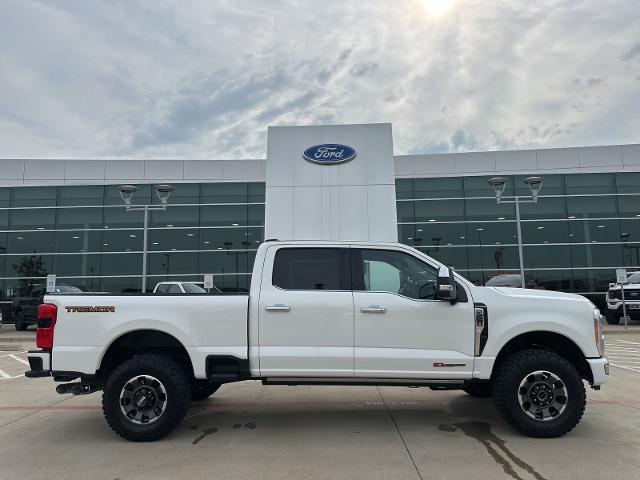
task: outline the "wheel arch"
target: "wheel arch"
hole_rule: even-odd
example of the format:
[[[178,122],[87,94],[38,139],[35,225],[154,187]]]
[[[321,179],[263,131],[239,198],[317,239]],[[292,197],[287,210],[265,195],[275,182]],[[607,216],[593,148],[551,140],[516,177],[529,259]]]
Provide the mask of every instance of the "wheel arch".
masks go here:
[[[193,379],[194,373],[193,365],[188,352],[182,343],[174,336],[164,331],[155,329],[138,329],[123,333],[113,340],[104,351],[97,370],[98,375],[105,378],[121,363],[137,354],[151,353],[169,356],[178,362],[188,375]]]
[[[493,366],[491,376],[492,379],[499,366],[511,355],[519,351],[532,348],[537,348],[552,351],[561,356],[571,363],[578,371],[583,379],[593,382],[593,375],[582,349],[572,340],[565,335],[555,332],[543,330],[522,333],[511,339],[500,349]]]

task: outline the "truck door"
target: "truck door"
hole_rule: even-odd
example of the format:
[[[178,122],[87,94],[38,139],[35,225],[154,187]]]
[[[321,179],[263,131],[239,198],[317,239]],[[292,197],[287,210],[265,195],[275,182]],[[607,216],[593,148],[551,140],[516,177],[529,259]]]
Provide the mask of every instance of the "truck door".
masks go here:
[[[352,249],[352,267],[354,282],[355,342],[355,377],[454,379],[471,378],[474,358],[474,309],[471,299],[451,305],[449,301],[434,299],[437,269],[419,257],[406,252],[382,248],[372,248]]]
[[[275,246],[267,250],[262,276],[259,303],[259,355],[261,376],[287,376],[348,377],[353,375],[353,360],[354,320],[350,273],[349,248],[331,247]]]

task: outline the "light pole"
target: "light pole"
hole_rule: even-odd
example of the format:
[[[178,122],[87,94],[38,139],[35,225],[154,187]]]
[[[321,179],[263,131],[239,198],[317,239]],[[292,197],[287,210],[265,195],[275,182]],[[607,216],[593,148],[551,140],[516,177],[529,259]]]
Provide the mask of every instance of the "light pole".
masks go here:
[[[501,197],[504,191],[508,180],[506,177],[492,177],[488,182],[493,189],[496,197],[497,204],[515,204],[517,231],[517,235],[519,259],[519,265],[521,280],[521,287],[525,289],[525,281],[523,261],[523,245],[521,229],[520,209],[519,207],[520,203],[538,203],[539,194],[543,181],[543,177],[535,176],[524,178],[523,182],[528,185],[531,195],[526,197],[512,196],[514,197]]]
[[[133,185],[122,185],[118,187],[121,197],[124,202],[127,211],[144,211],[143,245],[142,285],[141,292],[146,293],[147,273],[148,232],[148,227],[149,211],[158,210],[166,211],[167,205],[167,201],[174,187],[166,184],[154,185],[154,189],[161,203],[160,205],[132,205],[131,202],[134,194],[138,188]]]

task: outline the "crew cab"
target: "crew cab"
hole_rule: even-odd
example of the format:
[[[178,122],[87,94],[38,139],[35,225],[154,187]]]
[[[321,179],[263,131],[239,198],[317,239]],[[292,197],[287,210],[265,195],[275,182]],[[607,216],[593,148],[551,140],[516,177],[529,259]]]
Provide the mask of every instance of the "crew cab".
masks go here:
[[[623,306],[622,295],[624,291],[625,308],[628,318],[635,320],[640,320],[640,272],[634,272],[627,277],[627,283],[624,284],[624,288],[621,288],[620,284],[613,283],[609,284],[609,288],[607,294],[607,309],[605,313],[607,323],[615,325],[619,324],[620,320],[623,316]]]
[[[508,423],[527,436],[556,437],[571,431],[581,419],[586,401],[584,381],[598,390],[609,374],[600,311],[587,299],[577,295],[548,291],[476,286],[446,266],[406,245],[391,243],[288,241],[266,240],[257,250],[249,293],[213,295],[47,295],[39,309],[38,350],[29,352],[29,377],[53,376],[59,393],[85,394],[103,389],[102,406],[106,421],[117,434],[133,442],[159,439],[174,429],[185,415],[191,400],[205,399],[225,383],[252,380],[281,385],[391,385],[463,390],[474,397],[493,397],[497,409]]]

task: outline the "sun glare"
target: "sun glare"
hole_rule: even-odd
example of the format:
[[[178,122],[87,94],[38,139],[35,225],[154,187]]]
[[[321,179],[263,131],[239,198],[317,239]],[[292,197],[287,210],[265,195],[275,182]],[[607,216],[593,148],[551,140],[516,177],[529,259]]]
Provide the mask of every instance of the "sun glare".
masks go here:
[[[432,16],[437,17],[441,16],[447,13],[454,6],[455,0],[424,0],[424,4],[427,12]]]

